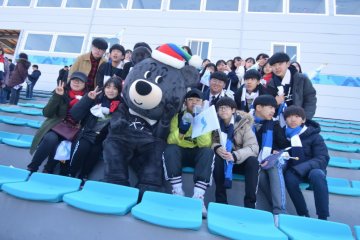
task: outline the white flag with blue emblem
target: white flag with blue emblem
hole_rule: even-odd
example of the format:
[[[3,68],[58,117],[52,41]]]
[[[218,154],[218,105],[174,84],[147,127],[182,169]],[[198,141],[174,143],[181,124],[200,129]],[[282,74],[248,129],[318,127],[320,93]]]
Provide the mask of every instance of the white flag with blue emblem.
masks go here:
[[[192,138],[195,138],[204,134],[220,128],[219,122],[217,116],[217,115],[214,104],[212,106],[207,108],[199,114],[198,115],[194,117],[192,129]]]

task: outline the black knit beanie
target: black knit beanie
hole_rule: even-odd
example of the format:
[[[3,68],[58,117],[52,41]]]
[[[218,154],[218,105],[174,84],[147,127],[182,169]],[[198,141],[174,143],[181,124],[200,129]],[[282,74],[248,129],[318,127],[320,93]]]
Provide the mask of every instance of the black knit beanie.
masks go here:
[[[303,108],[299,106],[292,105],[288,107],[287,107],[285,111],[284,112],[284,117],[285,119],[290,116],[295,115],[301,117],[304,121],[306,118],[305,112]]]
[[[275,64],[275,63],[288,62],[290,61],[290,57],[285,53],[283,52],[279,52],[272,55],[272,56],[268,61],[271,66]]]

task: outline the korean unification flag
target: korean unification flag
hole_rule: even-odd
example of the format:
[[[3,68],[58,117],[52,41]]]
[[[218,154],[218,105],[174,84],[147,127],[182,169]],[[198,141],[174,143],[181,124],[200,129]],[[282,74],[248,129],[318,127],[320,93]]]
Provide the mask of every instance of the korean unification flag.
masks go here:
[[[204,134],[220,128],[220,127],[214,104],[211,107],[207,108],[199,114],[198,115],[194,117],[194,120],[192,128],[192,138],[195,138]]]

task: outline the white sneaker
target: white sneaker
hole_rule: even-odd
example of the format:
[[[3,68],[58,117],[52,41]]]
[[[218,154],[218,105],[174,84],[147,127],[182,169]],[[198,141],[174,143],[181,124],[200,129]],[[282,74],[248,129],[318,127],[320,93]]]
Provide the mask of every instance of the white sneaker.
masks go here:
[[[203,219],[207,218],[207,211],[204,201],[204,196],[193,196],[193,198],[198,199],[200,199],[202,203],[202,218],[205,218]]]

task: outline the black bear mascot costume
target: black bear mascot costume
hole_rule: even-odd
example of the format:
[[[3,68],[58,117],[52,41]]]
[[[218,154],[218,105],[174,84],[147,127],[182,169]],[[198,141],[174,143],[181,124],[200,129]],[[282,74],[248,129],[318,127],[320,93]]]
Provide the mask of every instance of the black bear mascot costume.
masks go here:
[[[123,93],[124,103],[120,104],[117,111],[113,115],[110,124],[109,134],[104,143],[105,181],[111,183],[129,186],[129,178],[128,167],[131,166],[139,178],[137,186],[140,191],[140,199],[145,190],[156,191],[161,190],[163,180],[162,155],[165,147],[170,125],[171,118],[180,110],[187,88],[196,86],[199,79],[198,71],[194,66],[199,67],[201,60],[198,56],[191,56],[178,46],[173,44],[163,44],[150,54],[146,48],[140,48],[145,52],[136,54],[146,58],[136,63],[127,76],[124,84]]]

